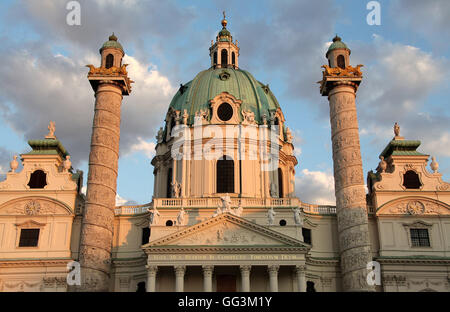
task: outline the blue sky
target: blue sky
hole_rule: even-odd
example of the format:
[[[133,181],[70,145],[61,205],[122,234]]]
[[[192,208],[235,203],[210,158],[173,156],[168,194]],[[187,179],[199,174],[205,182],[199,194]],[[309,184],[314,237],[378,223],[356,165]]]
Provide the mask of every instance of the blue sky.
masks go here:
[[[320,96],[317,82],[321,77],[321,65],[327,63],[325,56],[327,45],[337,32],[352,51],[351,64],[363,64],[364,80],[358,92],[357,102],[364,172],[377,168],[379,154],[393,136],[392,127],[397,120],[401,127],[401,134],[408,139],[422,140],[421,152],[437,157],[444,180],[450,181],[450,110],[448,106],[449,79],[450,2],[445,0],[401,0],[379,1],[381,9],[381,25],[367,25],[367,1],[338,0],[304,1],[185,1],[93,0],[79,1],[81,8],[81,26],[69,26],[66,22],[66,0],[0,1],[0,54],[5,61],[0,71],[0,139],[0,173],[6,173],[13,155],[29,151],[26,140],[44,137],[49,119],[56,121],[56,134],[71,154],[75,167],[87,172],[87,162],[94,101],[93,93],[86,78],[87,70],[84,64],[99,64],[98,50],[113,30],[127,53],[130,77],[136,81],[132,95],[124,99],[121,129],[121,154],[119,164],[118,193],[123,200],[144,203],[151,201],[153,186],[153,168],[150,163],[157,129],[162,125],[170,101],[180,83],[188,82],[209,65],[208,47],[219,30],[223,9],[227,12],[228,28],[240,46],[240,67],[249,71],[259,80],[270,85],[280,104],[293,133],[299,164],[296,168],[297,194],[303,201],[315,203],[330,203],[334,202],[330,130],[327,99]]]

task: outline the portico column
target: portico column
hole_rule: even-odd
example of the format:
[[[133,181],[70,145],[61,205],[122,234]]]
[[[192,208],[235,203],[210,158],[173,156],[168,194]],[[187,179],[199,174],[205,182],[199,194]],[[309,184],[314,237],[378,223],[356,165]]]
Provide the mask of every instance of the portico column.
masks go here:
[[[176,277],[175,290],[177,292],[183,292],[184,290],[184,275],[186,270],[186,266],[182,265],[180,265],[174,267]]]
[[[269,265],[268,268],[269,277],[270,287],[270,291],[273,292],[278,292],[278,275],[279,265]]]
[[[203,288],[204,292],[212,292],[212,276],[214,268],[214,266],[210,265],[204,265],[202,266],[203,272]]]
[[[301,292],[306,292],[306,275],[305,277],[306,270],[306,266],[302,265],[298,265],[295,267],[295,271],[297,279],[298,291]]]
[[[158,268],[157,266],[151,265],[146,265],[147,271],[147,286],[146,288],[147,292],[155,292],[156,290],[156,276]]]
[[[242,265],[240,266],[241,278],[241,291],[244,292],[250,292],[250,276],[251,266],[249,265]]]

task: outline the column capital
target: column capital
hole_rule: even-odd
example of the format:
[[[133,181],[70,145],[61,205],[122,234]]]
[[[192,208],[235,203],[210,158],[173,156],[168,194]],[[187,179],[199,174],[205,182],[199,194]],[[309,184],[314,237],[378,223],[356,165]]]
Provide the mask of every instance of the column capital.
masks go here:
[[[178,266],[174,266],[175,274],[178,276],[184,276],[186,270],[186,266],[184,265],[176,265]]]
[[[250,265],[240,265],[240,268],[241,274],[249,274],[251,270],[252,266]]]
[[[146,265],[147,273],[156,273],[158,270],[158,266],[154,265]]]
[[[277,274],[280,266],[278,265],[268,265],[268,270],[269,274]]]
[[[212,265],[202,265],[202,269],[204,274],[212,274],[214,269],[214,266]]]
[[[306,270],[306,265],[296,265],[294,269],[295,272],[298,273],[304,273]]]

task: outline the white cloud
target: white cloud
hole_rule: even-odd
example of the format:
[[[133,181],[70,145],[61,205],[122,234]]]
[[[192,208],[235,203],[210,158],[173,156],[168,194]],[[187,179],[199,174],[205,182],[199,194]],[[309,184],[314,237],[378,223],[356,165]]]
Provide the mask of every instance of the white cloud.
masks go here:
[[[140,137],[138,137],[138,143],[134,144],[130,147],[130,152],[133,153],[138,152],[142,152],[150,159],[152,159],[155,154],[155,151],[156,143],[150,141],[150,142],[144,140]]]
[[[332,174],[326,172],[318,171],[311,171],[307,169],[303,169],[300,176],[296,177],[296,195],[304,202],[314,204],[331,205],[335,205],[334,182],[334,178]]]
[[[0,52],[0,56],[8,58],[9,64],[0,68],[0,79],[5,82],[0,87],[0,91],[4,100],[0,102],[2,117],[14,130],[25,135],[25,139],[38,139],[43,137],[46,133],[48,122],[53,119],[56,125],[56,135],[71,154],[75,165],[88,158],[94,104],[95,100],[94,93],[86,78],[88,69],[83,66],[90,63],[99,63],[101,56],[95,56],[87,52],[81,55],[67,56],[56,55],[52,54],[49,47],[44,45],[38,48],[31,44],[23,46],[21,50],[8,50]],[[154,137],[157,126],[162,124],[164,112],[168,107],[171,98],[176,90],[172,85],[167,77],[161,74],[153,64],[139,62],[135,57],[127,56],[123,61],[130,64],[128,68],[130,78],[136,81],[130,96],[124,98],[122,108],[121,135],[121,151],[128,151],[132,146]],[[13,104],[13,109],[8,108],[9,103]]]

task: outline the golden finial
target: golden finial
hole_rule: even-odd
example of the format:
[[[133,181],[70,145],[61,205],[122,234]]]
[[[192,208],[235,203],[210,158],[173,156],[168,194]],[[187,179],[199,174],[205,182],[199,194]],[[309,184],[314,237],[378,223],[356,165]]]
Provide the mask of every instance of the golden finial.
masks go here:
[[[223,17],[224,17],[221,23],[224,28],[227,26],[227,23],[225,11],[223,11]]]

